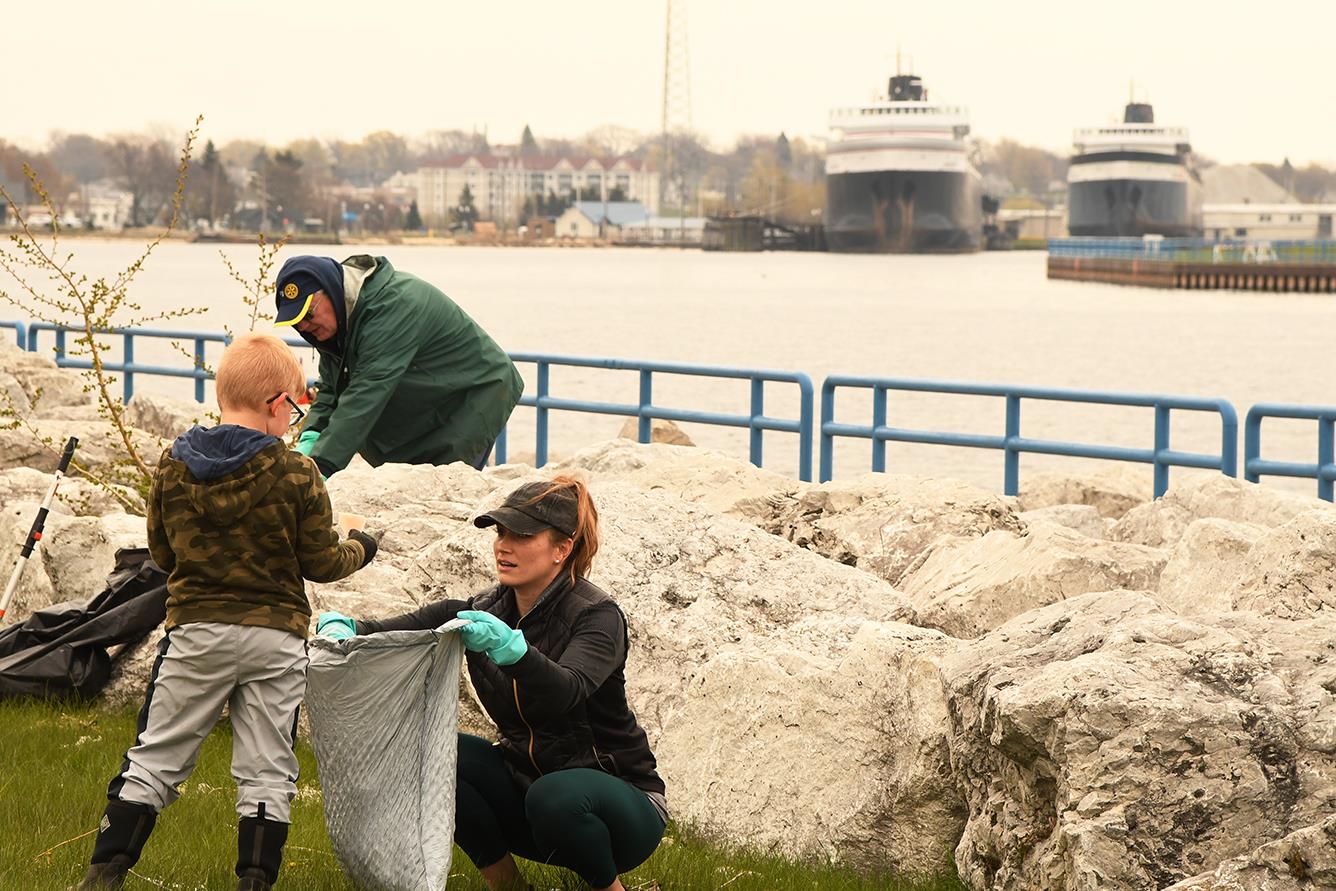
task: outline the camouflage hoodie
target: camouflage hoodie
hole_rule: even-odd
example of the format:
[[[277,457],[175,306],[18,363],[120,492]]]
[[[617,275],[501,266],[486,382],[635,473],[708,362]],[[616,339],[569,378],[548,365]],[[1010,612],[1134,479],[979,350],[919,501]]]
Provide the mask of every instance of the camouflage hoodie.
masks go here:
[[[360,542],[339,540],[323,480],[311,459],[287,448],[278,438],[234,424],[209,428],[195,427],[178,437],[162,455],[151,486],[147,508],[148,541],[153,559],[168,573],[167,627],[204,621],[270,627],[306,637],[311,610],[305,594],[303,578],[327,583],[347,576],[361,567],[365,555]]]

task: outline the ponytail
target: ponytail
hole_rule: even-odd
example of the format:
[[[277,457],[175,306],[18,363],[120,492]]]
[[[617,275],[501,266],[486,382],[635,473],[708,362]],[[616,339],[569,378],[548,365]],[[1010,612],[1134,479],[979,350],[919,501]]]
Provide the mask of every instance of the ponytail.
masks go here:
[[[577,523],[572,539],[574,543],[572,549],[565,562],[565,568],[573,585],[580,578],[587,578],[599,546],[597,510],[585,484],[574,477],[562,475],[552,479],[548,487],[534,501],[540,501],[555,495],[566,498],[574,498],[577,505]],[[553,530],[553,537],[561,536],[560,532]]]

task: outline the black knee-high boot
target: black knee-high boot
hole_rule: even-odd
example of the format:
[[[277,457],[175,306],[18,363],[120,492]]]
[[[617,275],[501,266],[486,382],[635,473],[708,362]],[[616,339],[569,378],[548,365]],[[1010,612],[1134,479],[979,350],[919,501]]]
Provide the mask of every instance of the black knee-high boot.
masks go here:
[[[276,882],[281,864],[283,850],[287,837],[289,824],[264,818],[262,809],[260,816],[243,818],[239,821],[238,838],[238,857],[235,872],[239,879],[237,891],[269,891]]]
[[[144,845],[156,822],[157,814],[149,805],[110,799],[100,824],[90,865],[78,889],[118,889],[122,887],[128,871],[139,859]]]

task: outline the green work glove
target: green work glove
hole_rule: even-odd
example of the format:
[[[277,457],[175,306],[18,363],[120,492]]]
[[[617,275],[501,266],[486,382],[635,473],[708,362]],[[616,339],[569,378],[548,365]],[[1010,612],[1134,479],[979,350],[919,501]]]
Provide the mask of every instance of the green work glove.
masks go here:
[[[353,619],[337,612],[327,611],[319,614],[317,621],[317,634],[333,640],[344,640],[356,636],[356,625]]]
[[[470,622],[459,630],[465,648],[473,652],[485,652],[498,665],[504,666],[513,664],[521,659],[528,649],[522,631],[510,628],[504,621],[487,612],[472,610],[459,612],[458,617]]]
[[[316,442],[320,436],[320,431],[306,430],[301,433],[295,446],[294,450],[303,454],[309,456]]]

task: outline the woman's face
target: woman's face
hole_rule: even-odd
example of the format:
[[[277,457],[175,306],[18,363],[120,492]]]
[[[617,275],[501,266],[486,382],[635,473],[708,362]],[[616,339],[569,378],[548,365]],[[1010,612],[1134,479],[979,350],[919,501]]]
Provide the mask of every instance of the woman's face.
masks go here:
[[[547,586],[560,570],[573,545],[573,541],[546,531],[526,536],[512,531],[498,524],[493,546],[499,583],[525,593],[537,593]]]

